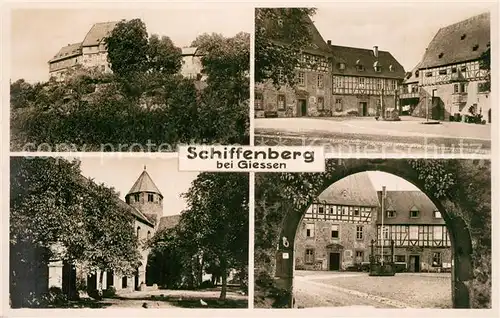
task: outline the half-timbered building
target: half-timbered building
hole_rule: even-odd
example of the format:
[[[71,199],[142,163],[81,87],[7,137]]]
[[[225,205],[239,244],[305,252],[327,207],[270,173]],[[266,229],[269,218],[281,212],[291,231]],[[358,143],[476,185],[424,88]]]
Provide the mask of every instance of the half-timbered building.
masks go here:
[[[380,205],[385,207],[385,213],[382,221],[382,213],[377,213],[376,224],[377,241],[375,258],[380,259],[382,255],[385,261],[391,261],[391,241],[394,241],[394,262],[403,264],[409,272],[450,270],[452,261],[451,244],[445,223],[440,212],[429,198],[422,191],[386,191],[378,191],[379,201],[385,200],[385,203]]]
[[[343,179],[333,184],[323,192],[319,196],[306,212],[297,229],[295,248],[295,264],[297,269],[320,270],[343,270],[350,266],[364,262],[368,262],[370,251],[370,243],[376,236],[374,225],[379,204],[375,190],[368,175],[364,173],[358,173]]]
[[[308,46],[303,49],[299,58],[300,62],[296,69],[297,82],[295,88],[288,85],[282,85],[278,88],[270,81],[255,84],[255,100],[254,105],[256,117],[290,117],[313,116],[330,116],[331,94],[331,54],[329,46],[324,40],[310,18],[307,18],[308,25],[311,36],[311,40]]]
[[[333,54],[332,77],[332,98],[333,102],[332,113],[333,116],[343,116],[347,115],[362,116],[372,116],[381,115],[382,107],[387,110],[398,108],[396,95],[398,87],[401,85],[405,75],[404,69],[398,61],[388,51],[380,51],[376,45],[373,50],[367,49],[331,45],[331,49]]]
[[[490,91],[486,76],[489,71],[480,68],[481,55],[490,48],[490,13],[484,13],[442,28],[436,34],[428,46],[421,62],[412,72],[411,77],[418,80],[419,86],[417,106],[414,111],[414,115],[440,120],[450,120],[454,121],[461,120],[467,116],[481,114],[485,121],[491,122]],[[402,104],[414,104],[407,98],[415,98],[415,95],[401,94],[401,100]],[[407,90],[408,85],[402,89]]]

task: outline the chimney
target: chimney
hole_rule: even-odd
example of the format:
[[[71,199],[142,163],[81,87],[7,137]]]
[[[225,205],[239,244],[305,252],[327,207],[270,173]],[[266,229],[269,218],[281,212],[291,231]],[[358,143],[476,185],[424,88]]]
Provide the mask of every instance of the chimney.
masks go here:
[[[374,46],[373,49],[373,53],[376,58],[378,58],[378,46]]]
[[[381,204],[382,216],[382,221],[385,215],[385,213],[386,205],[385,207],[386,201],[386,186],[382,186]]]
[[[331,40],[327,40],[327,43],[330,47],[331,43]]]

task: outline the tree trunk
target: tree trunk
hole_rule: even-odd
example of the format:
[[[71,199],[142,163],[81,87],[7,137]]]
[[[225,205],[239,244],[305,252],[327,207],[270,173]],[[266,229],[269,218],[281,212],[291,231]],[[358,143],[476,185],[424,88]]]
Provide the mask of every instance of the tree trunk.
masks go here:
[[[98,281],[97,288],[99,296],[103,295],[102,294],[103,281],[103,277],[104,271],[102,270],[99,271],[99,276]]]
[[[225,258],[224,257],[221,261],[221,268],[222,282],[222,286],[220,295],[219,300],[225,301],[226,300],[227,288],[227,266]]]

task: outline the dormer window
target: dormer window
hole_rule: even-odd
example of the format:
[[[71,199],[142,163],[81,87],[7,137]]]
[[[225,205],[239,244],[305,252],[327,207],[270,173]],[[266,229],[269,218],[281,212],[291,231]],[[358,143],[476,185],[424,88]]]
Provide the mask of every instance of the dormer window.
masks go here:
[[[462,34],[461,39],[462,40],[464,40],[466,38],[466,34]]]
[[[434,218],[439,219],[443,218],[442,217],[441,213],[437,210],[436,210],[432,212],[434,213],[433,214]]]
[[[338,63],[338,67],[340,70],[344,70],[345,68],[345,63]]]
[[[474,45],[472,49],[473,51],[477,51],[479,47],[479,45],[477,44],[475,45]]]
[[[148,194],[148,202],[153,202],[154,200],[154,195],[152,194]]]
[[[442,51],[438,56],[438,58],[442,58],[444,55],[444,54]]]
[[[389,65],[389,70],[390,72],[394,72],[394,70],[393,65]]]
[[[415,72],[415,77],[418,78],[419,76],[419,72],[417,69]]]
[[[381,68],[378,61],[377,61],[373,64],[375,72],[381,72]]]
[[[139,202],[140,197],[139,194],[134,194],[134,200],[135,202]]]
[[[391,209],[392,210],[387,210],[386,216],[388,217],[386,218],[395,218],[396,216],[396,211]]]
[[[415,207],[413,207],[410,211],[410,218],[417,218],[419,217],[419,213],[420,211]]]
[[[363,65],[361,65],[361,61],[358,59],[356,62],[356,67],[358,71],[363,71],[364,69]]]

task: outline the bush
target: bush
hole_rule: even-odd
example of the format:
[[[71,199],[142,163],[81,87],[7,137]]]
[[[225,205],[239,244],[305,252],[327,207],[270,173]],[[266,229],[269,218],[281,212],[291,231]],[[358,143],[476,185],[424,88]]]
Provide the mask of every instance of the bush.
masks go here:
[[[57,287],[51,287],[47,293],[45,293],[38,297],[33,293],[31,293],[28,302],[28,307],[37,308],[63,307],[68,303],[67,296],[63,293],[61,289]]]
[[[216,286],[212,283],[212,281],[211,280],[207,280],[203,281],[199,286],[199,290],[200,289],[212,288]]]
[[[352,116],[359,116],[359,112],[356,110],[351,110],[347,112],[347,115]]]
[[[105,290],[103,291],[102,296],[102,297],[111,298],[109,297],[114,297],[116,294],[116,290],[114,286],[111,286],[109,287]]]
[[[271,308],[288,308],[289,302],[292,295],[290,291],[286,289],[281,288],[277,286],[273,278],[265,271],[261,271],[256,275],[255,286],[262,299],[271,299]]]

